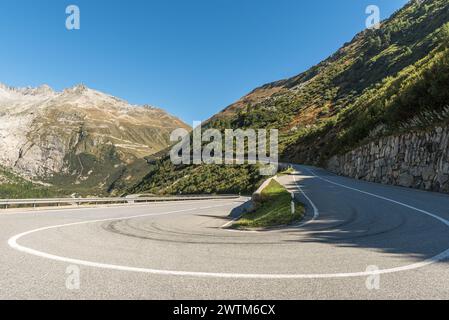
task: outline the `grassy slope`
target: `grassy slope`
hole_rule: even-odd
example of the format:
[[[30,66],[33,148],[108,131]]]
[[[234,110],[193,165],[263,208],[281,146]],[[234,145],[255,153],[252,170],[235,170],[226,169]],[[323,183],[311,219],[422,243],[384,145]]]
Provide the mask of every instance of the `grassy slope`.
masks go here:
[[[367,30],[361,33],[326,60],[296,77],[268,84],[255,90],[211,119],[205,126],[215,128],[274,128],[280,130],[280,149],[283,161],[324,165],[329,158],[336,154],[343,153],[380,136],[404,131],[419,130],[444,122],[449,122],[449,110],[444,109],[449,103],[449,2],[445,0],[428,0],[423,2],[412,1],[383,23],[379,30]],[[176,168],[166,159],[159,162],[155,171],[146,177],[140,185],[139,190],[149,189],[163,192],[178,193],[189,188],[189,192],[213,190],[243,190],[227,177],[236,175],[240,168],[202,169],[196,167]],[[250,169],[246,167],[240,169],[240,176],[245,177]],[[252,184],[250,189],[255,189],[256,184]]]
[[[154,164],[151,171],[139,184],[127,190],[130,193],[138,193],[147,192],[155,194],[224,194],[228,193],[237,194],[250,194],[261,184],[262,178],[259,174],[256,166],[225,166],[211,165],[189,166],[176,166],[172,165],[168,158]]]
[[[64,194],[59,190],[35,184],[22,178],[7,170],[1,167],[0,168],[0,199],[39,198],[46,198],[53,197],[57,194],[59,195]]]
[[[276,128],[281,130],[281,145],[283,160],[321,164],[334,154],[349,150],[375,135],[393,133],[398,131],[404,123],[428,109],[439,111],[449,102],[449,85],[447,79],[447,45],[449,37],[449,3],[445,0],[429,0],[422,4],[411,2],[382,24],[380,30],[367,30],[361,33],[325,61],[305,72],[293,78],[276,82],[259,88],[226,109],[211,120],[211,126],[217,127],[248,128]]]
[[[60,189],[72,193],[76,193],[82,196],[97,196],[120,195],[125,188],[138,182],[148,173],[150,169],[145,159],[137,159],[130,163],[125,165],[120,158],[113,146],[108,146],[109,150],[104,150],[103,155],[96,155],[84,152],[77,154],[72,152],[67,155],[65,160],[68,165],[67,173],[56,174],[44,181],[56,186]]]
[[[232,225],[233,228],[263,228],[288,225],[298,221],[304,216],[304,207],[299,203],[296,204],[296,210],[295,214],[291,214],[291,194],[281,185],[273,179],[268,186],[262,191],[260,202],[254,212],[243,215],[242,218]]]

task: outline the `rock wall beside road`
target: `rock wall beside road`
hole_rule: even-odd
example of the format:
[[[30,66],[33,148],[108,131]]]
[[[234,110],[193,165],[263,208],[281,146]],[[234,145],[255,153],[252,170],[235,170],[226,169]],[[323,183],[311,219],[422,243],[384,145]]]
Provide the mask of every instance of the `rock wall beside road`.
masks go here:
[[[449,193],[449,127],[439,127],[427,132],[416,132],[395,136],[385,137],[358,148],[344,155],[333,157],[328,163],[328,169],[334,173],[368,181],[433,191]]]

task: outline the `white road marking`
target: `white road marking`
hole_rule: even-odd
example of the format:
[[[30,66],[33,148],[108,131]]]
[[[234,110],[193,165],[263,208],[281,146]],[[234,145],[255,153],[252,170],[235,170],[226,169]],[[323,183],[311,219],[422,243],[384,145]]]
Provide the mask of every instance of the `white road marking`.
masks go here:
[[[244,215],[242,213],[241,215],[229,221],[220,227],[222,229],[224,229],[231,225],[231,224],[239,219]],[[249,201],[252,199],[248,198],[247,197],[247,201]],[[232,231],[229,229],[227,229],[227,231]]]
[[[239,216],[235,218],[234,218],[226,223],[219,228],[225,229],[226,228],[236,221],[242,217],[242,215]],[[226,230],[229,231],[231,230]]]
[[[298,226],[303,226],[308,224],[319,218],[319,211],[317,207],[310,198],[308,195],[307,197],[307,195],[299,184],[296,178],[296,175],[293,175],[293,179],[298,189],[311,205],[313,209],[313,218]]]
[[[216,207],[223,207],[227,205],[215,206],[175,211],[157,214],[149,214],[145,215],[88,221],[74,223],[41,228],[22,233],[11,238],[8,241],[9,246],[14,249],[25,253],[60,262],[97,268],[121,271],[142,273],[158,275],[194,277],[206,278],[259,279],[270,279],[274,280],[287,279],[316,279],[339,278],[364,277],[376,275],[395,273],[412,270],[425,267],[448,258],[449,256],[449,249],[429,259],[416,263],[404,266],[373,271],[354,272],[346,273],[314,274],[255,274],[233,273],[220,273],[206,272],[184,271],[162,270],[109,264],[89,261],[58,256],[25,247],[17,243],[20,238],[35,233],[47,230],[78,225],[118,220],[130,219],[151,216],[165,215],[204,209],[210,209]],[[309,170],[314,177],[341,187],[356,191],[412,209],[436,219],[449,227],[449,221],[431,213],[397,201],[343,185],[331,181],[320,177]],[[316,213],[319,213],[317,209]]]
[[[437,215],[433,214],[429,212],[412,206],[392,199],[378,195],[365,191],[355,188],[351,187],[335,182],[329,180],[315,174],[312,170],[308,169],[305,170],[307,170],[315,177],[321,180],[329,183],[335,185],[354,191],[374,197],[380,199],[399,205],[403,206],[407,208],[411,209],[424,214],[433,218],[436,219],[444,224],[449,227],[449,221]]]
[[[230,232],[251,233],[258,233],[265,232],[263,233],[272,232],[277,232],[280,230],[288,230],[288,229],[301,227],[311,223],[319,217],[319,211],[315,204],[313,202],[306,194],[301,187],[297,181],[296,178],[297,171],[294,175],[293,173],[293,179],[298,190],[307,200],[310,203],[313,210],[313,216],[311,219],[304,222],[301,222],[298,224],[290,226],[287,228],[272,230],[259,231],[255,230],[243,230],[225,229],[234,222],[241,218],[242,215],[233,219],[222,226],[220,227],[223,229]]]

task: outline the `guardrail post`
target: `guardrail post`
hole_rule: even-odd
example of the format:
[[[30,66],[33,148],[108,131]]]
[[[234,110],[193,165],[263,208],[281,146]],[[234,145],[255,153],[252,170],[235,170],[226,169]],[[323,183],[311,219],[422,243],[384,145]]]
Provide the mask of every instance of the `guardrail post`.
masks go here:
[[[295,194],[292,192],[291,196],[292,195],[291,207],[291,211],[292,215],[294,215],[296,211],[295,208]]]

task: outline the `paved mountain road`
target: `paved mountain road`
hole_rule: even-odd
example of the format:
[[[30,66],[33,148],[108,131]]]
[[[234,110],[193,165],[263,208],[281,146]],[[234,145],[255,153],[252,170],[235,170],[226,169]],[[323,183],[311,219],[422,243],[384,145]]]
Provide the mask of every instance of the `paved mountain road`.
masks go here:
[[[297,166],[298,174],[279,178],[287,187],[295,191],[308,208],[308,215],[302,226],[267,232],[233,232],[220,228],[229,221],[228,213],[244,201],[235,199],[195,201],[101,208],[32,212],[0,213],[0,299],[26,298],[61,299],[109,298],[152,299],[355,299],[449,298],[449,244],[449,196],[440,194],[369,183],[336,176],[320,169]],[[76,265],[80,267],[80,290],[66,289],[67,266]],[[373,283],[372,268],[379,269],[379,289],[368,289],[366,283]]]

